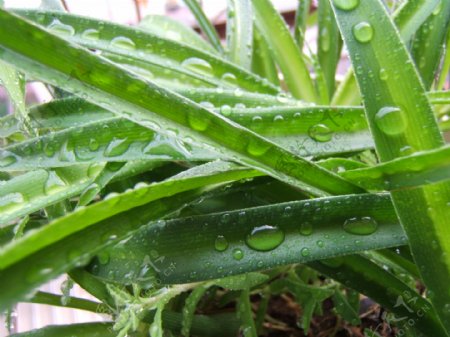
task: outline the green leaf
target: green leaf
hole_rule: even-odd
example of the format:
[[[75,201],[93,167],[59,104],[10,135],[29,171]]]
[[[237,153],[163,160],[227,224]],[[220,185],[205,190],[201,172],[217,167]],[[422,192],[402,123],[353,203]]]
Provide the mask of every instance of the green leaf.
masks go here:
[[[249,289],[241,290],[241,293],[238,304],[238,315],[241,321],[241,327],[242,333],[244,337],[257,337],[257,333],[255,325],[253,318],[252,307],[250,301],[250,294]]]
[[[182,327],[181,332],[183,336],[188,337],[190,336],[190,332],[196,308],[198,303],[201,299],[207,290],[208,286],[200,285],[193,290],[186,299],[185,304],[183,308],[183,314]]]
[[[307,67],[303,59],[302,53],[292,37],[285,22],[269,0],[252,0],[256,19],[256,23],[261,33],[267,41],[274,58],[278,64],[286,82],[287,86],[294,97],[313,102],[317,101],[317,95]]]
[[[424,86],[418,75],[411,58],[383,4],[377,0],[372,3],[362,2],[351,10],[342,10],[333,2],[335,13],[353,64],[364,103],[368,121],[378,155],[382,162],[420,151],[436,149],[443,145],[444,141],[439,129],[431,106],[426,96]],[[447,305],[450,301],[450,294],[447,286],[450,282],[450,241],[445,238],[450,237],[448,222],[450,210],[447,204],[450,199],[450,182],[447,181],[412,189],[396,190],[391,193],[396,211],[408,237],[415,261],[419,268],[424,282],[431,292],[438,295],[431,299],[445,327],[450,331],[450,313]],[[374,87],[379,95],[373,95]],[[393,53],[385,53],[387,49]]]
[[[228,58],[234,63],[239,65],[245,69],[250,69],[252,64],[253,24],[253,14],[251,0],[228,0],[227,15],[227,36]]]
[[[347,179],[356,183],[366,189],[373,190],[393,190],[418,186],[450,179],[450,145],[433,150],[415,153],[412,155],[392,160],[373,167],[363,168],[343,172],[340,174]]]
[[[197,0],[183,0],[184,2],[189,8],[192,13],[195,17],[200,27],[207,37],[210,42],[214,47],[217,51],[223,54],[223,48],[221,44],[220,39],[214,27],[203,11],[200,4]]]
[[[434,0],[429,1],[423,0],[411,0],[404,3],[393,15],[394,22],[398,25],[399,32],[405,44],[409,44],[410,41],[414,34],[428,17],[436,5],[436,1]],[[358,92],[356,81],[354,76],[353,69],[349,69],[344,79],[338,88],[332,101],[333,105],[350,105],[359,104],[361,98]]]
[[[268,275],[260,273],[250,272],[250,273],[222,278],[214,281],[214,284],[227,289],[232,290],[241,290],[250,289],[258,285],[263,283],[269,279]]]
[[[189,45],[197,49],[206,51],[212,53],[216,53],[216,50],[202,38],[191,28],[167,16],[159,15],[148,15],[140,21],[138,26],[145,31],[160,37]]]
[[[294,27],[294,34],[295,40],[300,50],[303,50],[304,39],[304,35],[306,31],[307,19],[310,11],[311,5],[311,0],[302,0],[298,2],[298,6],[296,12]]]
[[[408,286],[396,277],[368,259],[358,255],[349,256],[332,259],[322,262],[315,262],[310,264],[310,266],[322,273],[344,284],[349,286],[376,301],[394,313],[398,318],[405,317],[409,318],[413,323],[414,327],[418,329],[428,336],[448,336],[438,318],[435,310],[429,301],[420,296],[416,291]]]
[[[278,70],[271,56],[268,44],[267,43],[259,31],[257,26],[254,24],[253,33],[254,38],[253,43],[252,70],[252,72],[268,80],[275,85],[279,85],[280,83],[278,74]]]
[[[148,185],[138,185],[133,189],[117,195],[112,195],[99,202],[87,207],[82,207],[71,213],[52,222],[38,231],[29,234],[4,247],[0,251],[1,260],[0,269],[3,269],[31,254],[61,239],[115,215],[135,207],[141,206],[150,202],[182,192],[203,186],[209,183],[243,179],[260,175],[256,171],[235,166],[229,163],[214,162],[192,169],[188,172],[165,181]]]
[[[2,84],[8,93],[10,99],[14,107],[15,117],[19,120],[20,124],[20,128],[24,130],[28,133],[32,134],[34,133],[30,128],[30,122],[28,116],[28,110],[25,103],[25,80],[24,76],[20,73],[13,67],[3,62],[0,62],[0,84]]]
[[[425,22],[430,15],[435,10],[436,6],[439,6],[440,0],[410,0],[403,3],[397,10],[394,14],[395,18],[395,22],[399,31],[401,32],[400,37],[401,35],[402,40],[406,42],[411,40],[415,33],[422,24],[424,22]]]
[[[333,295],[332,300],[333,298],[334,307],[339,316],[348,322],[353,325],[358,325],[361,323],[360,321],[358,312],[354,310],[354,308],[340,290],[336,289],[335,293]]]
[[[436,72],[438,69],[443,51],[444,51],[443,46],[447,37],[445,36],[449,34],[450,10],[450,3],[447,1],[440,1],[433,12],[423,24],[417,32],[412,43],[412,54],[425,86],[427,89],[431,87],[435,78]],[[434,2],[436,1],[423,1],[427,3]],[[430,46],[435,46],[432,48],[428,47]]]
[[[124,284],[139,283],[145,285],[147,281],[139,275],[143,268],[156,267],[153,274],[164,284],[174,284],[201,281],[273,268],[277,266],[310,261],[372,249],[377,249],[406,244],[405,240],[388,195],[365,194],[298,201],[182,218],[167,221],[156,226],[141,230],[128,241],[108,249],[109,262],[102,264],[98,260],[89,268],[96,276]],[[265,225],[274,226],[281,232],[282,242],[278,239],[270,242],[273,249],[269,252],[256,250],[246,243],[248,237],[254,229]],[[375,226],[369,225],[368,235],[351,234],[343,228],[345,221],[353,222],[364,217],[369,217]],[[180,242],[177,237],[187,238]]]
[[[358,188],[339,177],[281,148],[261,137],[194,103],[139,77],[84,49],[75,46],[34,26],[6,11],[0,11],[0,15],[12,30],[0,35],[0,43],[3,47],[0,57],[25,70],[32,75],[76,93],[103,107],[159,132],[169,133],[175,127],[178,131],[177,137],[186,137],[193,142],[193,136],[197,143],[212,147],[219,152],[224,152],[232,159],[253,167],[305,190],[314,195],[324,195],[338,193],[352,193],[361,192]],[[169,103],[173,109],[164,109]],[[48,58],[49,53],[55,57]],[[46,37],[42,41],[39,36]]]
[[[95,50],[100,50],[107,56],[115,55],[128,60],[133,65],[135,70],[140,68],[135,65],[150,65],[151,71],[163,73],[168,69],[195,78],[200,82],[214,83],[221,86],[234,88],[238,86],[247,90],[266,93],[276,93],[280,90],[262,79],[214,54],[169,39],[165,39],[160,36],[151,34],[139,29],[66,13],[58,12],[47,12],[28,10],[16,10],[17,13],[37,23],[51,32],[56,33],[61,37]],[[70,33],[66,34],[48,28],[55,23]],[[160,50],[164,50],[164,57],[161,56]]]
[[[10,337],[58,337],[62,336],[83,337],[116,337],[116,333],[113,332],[112,327],[112,323],[98,322],[100,323],[82,323],[66,325],[59,325],[49,326],[39,329],[17,334],[10,335]]]
[[[327,97],[332,97],[335,89],[335,78],[337,65],[339,61],[342,44],[342,42],[333,12],[328,0],[320,0],[318,10],[318,54],[317,54],[320,67],[323,72],[328,93]]]

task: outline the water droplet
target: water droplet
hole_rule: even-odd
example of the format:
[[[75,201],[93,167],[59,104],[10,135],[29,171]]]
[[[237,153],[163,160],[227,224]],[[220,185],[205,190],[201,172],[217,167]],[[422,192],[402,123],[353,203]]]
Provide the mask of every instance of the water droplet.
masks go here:
[[[216,250],[221,252],[226,250],[228,248],[229,244],[226,238],[222,235],[218,235],[215,241],[214,246]]]
[[[237,83],[237,79],[235,75],[231,73],[226,73],[222,75],[221,79],[227,83],[231,85],[236,85]]]
[[[364,21],[355,25],[352,30],[355,38],[358,42],[363,43],[367,43],[372,40],[374,33],[373,26],[369,23]]]
[[[320,47],[323,52],[328,52],[330,48],[331,40],[331,38],[328,30],[327,27],[323,27],[320,32]]]
[[[331,140],[333,133],[331,129],[327,126],[323,124],[316,124],[312,126],[311,126],[308,131],[309,136],[316,141],[321,142],[327,142]]]
[[[318,240],[316,243],[319,248],[323,248],[325,245],[323,241],[322,240]]]
[[[355,9],[359,4],[359,0],[333,0],[334,5],[339,9],[349,11]]]
[[[281,115],[275,115],[273,121],[276,122],[282,122],[284,119],[285,118]]]
[[[73,27],[72,26],[61,23],[58,19],[56,19],[52,21],[52,22],[48,27],[49,30],[54,33],[61,35],[66,35],[70,36],[74,35],[75,31]]]
[[[244,257],[244,253],[243,252],[240,248],[235,248],[237,249],[234,249],[232,254],[234,259],[239,261],[240,260]]]
[[[192,57],[185,60],[181,63],[182,66],[192,71],[202,75],[211,76],[213,75],[213,70],[211,65],[206,61],[202,59],[196,57]]]
[[[104,152],[104,156],[109,157],[115,157],[121,155],[127,151],[130,145],[127,138],[119,139],[121,138],[114,138],[108,145]]]
[[[130,50],[134,50],[136,47],[135,43],[129,38],[123,36],[119,36],[114,38],[111,40],[111,45],[122,49]]]
[[[285,236],[283,231],[277,227],[268,225],[262,225],[264,226],[255,227],[251,232],[246,238],[246,244],[251,248],[258,251],[269,251],[274,249],[280,245],[284,240]]]
[[[406,121],[403,115],[402,110],[396,107],[383,107],[376,113],[375,118],[375,123],[380,130],[386,134],[392,136],[400,134],[404,132],[406,128]]]
[[[210,123],[210,118],[209,120],[208,116],[203,115],[199,115],[196,111],[193,111],[188,114],[188,122],[192,129],[199,131],[205,131],[208,127]]]
[[[290,100],[289,99],[286,93],[282,92],[278,93],[276,97],[278,102],[282,103],[286,103]]]
[[[313,227],[311,223],[309,222],[303,222],[300,227],[299,231],[301,235],[306,236],[307,236],[311,235],[313,231]]]
[[[25,198],[22,193],[14,192],[1,196],[0,197],[0,211],[2,211],[12,206],[20,204],[24,202],[25,202]]]
[[[304,257],[308,257],[310,254],[310,250],[307,248],[302,248],[301,251],[301,255]]]
[[[255,156],[261,156],[266,153],[269,149],[270,148],[270,144],[265,141],[261,139],[252,137],[249,142],[247,147],[247,151],[250,155]]]
[[[101,251],[97,256],[98,259],[100,264],[104,265],[108,263],[110,259],[110,256],[108,252],[106,251]]]
[[[230,106],[228,105],[223,105],[220,110],[222,115],[227,116],[229,116],[231,114],[232,110]]]
[[[234,91],[234,95],[237,97],[241,97],[243,94],[243,93],[242,89],[238,88],[237,87]]]
[[[383,68],[381,68],[379,72],[379,78],[384,81],[386,81],[389,77],[388,72]]]
[[[82,36],[84,39],[97,40],[99,39],[99,31],[95,29],[86,29],[82,34]]]
[[[367,217],[355,217],[345,220],[343,227],[345,231],[351,234],[360,235],[369,235],[375,232],[378,228],[378,224],[375,219],[371,217],[365,216]]]

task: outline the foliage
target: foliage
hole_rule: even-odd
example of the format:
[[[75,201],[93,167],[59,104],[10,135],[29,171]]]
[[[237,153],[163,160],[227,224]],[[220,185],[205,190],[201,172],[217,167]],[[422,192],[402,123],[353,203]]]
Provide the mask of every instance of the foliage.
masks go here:
[[[321,0],[315,10],[310,1],[299,1],[293,35],[269,0],[228,1],[226,40],[225,46],[195,0],[186,1],[207,39],[166,17],[149,16],[134,28],[69,14],[57,1],[45,1],[41,10],[0,9],[0,79],[14,105],[14,113],[0,118],[0,284],[0,310],[8,310],[21,300],[107,313],[111,322],[45,328],[14,336],[200,336],[263,335],[270,298],[285,293],[302,308],[298,324],[307,334],[314,316],[322,312],[324,302],[333,303],[336,314],[351,325],[360,325],[359,294],[370,297],[393,315],[392,328],[412,336],[450,336],[450,175],[449,148],[443,137],[450,128],[450,95],[446,81],[450,64],[449,41],[450,1],[403,1]],[[38,287],[64,273],[97,298],[98,302],[71,297],[67,283],[61,296],[37,291]],[[45,82],[53,96],[52,102],[31,106],[25,104],[25,82]],[[353,66],[343,78],[336,75],[344,44]],[[312,53],[304,35],[307,28],[318,25],[317,53]],[[368,336],[378,336],[380,332],[364,328],[360,331]]]

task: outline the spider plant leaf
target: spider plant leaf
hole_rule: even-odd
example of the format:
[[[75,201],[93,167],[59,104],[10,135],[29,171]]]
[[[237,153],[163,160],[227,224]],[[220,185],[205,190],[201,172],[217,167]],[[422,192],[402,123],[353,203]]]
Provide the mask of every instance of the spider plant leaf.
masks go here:
[[[116,337],[117,333],[112,330],[113,323],[105,322],[98,322],[93,323],[79,323],[67,325],[58,325],[48,326],[43,328],[21,333],[9,335],[11,337],[55,337],[62,336],[85,337]]]
[[[253,41],[252,72],[268,80],[275,85],[279,86],[280,84],[278,74],[278,70],[271,56],[268,44],[262,36],[258,29],[258,27],[254,24],[253,33],[254,38]]]
[[[29,303],[44,304],[49,305],[76,309],[89,311],[94,313],[105,312],[107,309],[107,307],[101,303],[89,300],[83,298],[73,297],[69,297],[69,300],[67,304],[62,304],[62,297],[63,296],[45,292],[39,291],[32,297],[26,301]]]
[[[299,263],[352,253],[369,249],[375,249],[406,244],[405,237],[399,225],[388,195],[384,194],[358,195],[313,199],[263,206],[213,214],[199,215],[166,221],[164,225],[151,227],[141,230],[125,243],[113,246],[104,252],[110,257],[107,263],[94,262],[89,268],[97,277],[125,284],[136,282],[144,284],[149,281],[140,277],[140,272],[143,268],[152,269],[155,277],[165,284],[193,282],[262,270],[288,264]],[[273,236],[268,235],[268,251],[256,250],[247,243],[253,230],[266,226],[272,226],[270,232]],[[363,236],[347,232],[343,227],[345,222],[358,225],[358,218],[374,232]],[[175,237],[186,237],[190,240],[179,241]],[[350,209],[353,221],[347,217]]]
[[[250,301],[250,293],[249,288],[241,291],[240,297],[238,303],[238,316],[241,321],[241,327],[242,333],[244,337],[257,337],[257,333],[255,323],[253,318],[252,307]]]
[[[183,314],[182,327],[181,332],[183,336],[188,337],[190,336],[190,332],[196,308],[199,302],[209,287],[205,286],[199,286],[192,291],[186,299],[183,309]]]
[[[3,62],[0,62],[0,84],[5,88],[14,107],[14,115],[20,123],[20,128],[24,130],[28,133],[32,134],[34,133],[30,127],[30,123],[28,115],[28,110],[25,103],[25,77],[13,67]]]
[[[222,54],[224,53],[224,51],[219,37],[215,28],[205,14],[198,0],[183,0],[190,10],[195,17],[200,27],[207,37],[209,41],[216,50]]]
[[[64,217],[57,219],[39,231],[26,235],[1,249],[0,254],[2,258],[0,264],[1,270],[25,257],[59,240],[108,218],[135,207],[188,190],[200,187],[208,183],[242,179],[261,175],[257,171],[235,166],[231,164],[222,162],[213,162],[199,167],[195,167],[181,176],[177,176],[172,179],[150,185],[138,186],[134,189],[118,195],[113,195],[99,202],[87,207],[82,207]]]
[[[421,152],[408,156],[392,160],[373,167],[363,168],[342,172],[341,175],[363,187],[370,190],[393,190],[418,186],[450,179],[450,146],[446,146],[433,150]]]
[[[228,0],[227,13],[226,40],[227,38],[228,57],[230,61],[241,66],[244,69],[251,70],[253,47],[253,14],[251,0]]]
[[[443,62],[439,76],[438,82],[436,86],[437,90],[443,89],[446,82],[446,80],[450,71],[450,34],[447,34],[444,50],[445,54]]]
[[[304,39],[304,35],[306,31],[307,21],[309,14],[311,6],[311,0],[303,0],[298,2],[298,6],[296,11],[294,27],[294,37],[297,44],[300,50],[303,50]]]
[[[47,171],[42,169],[28,172],[24,174],[17,176],[3,184],[0,193],[1,207],[0,220],[1,228],[15,219],[33,212],[63,200],[80,194],[91,183],[93,178],[101,169],[101,165],[90,168],[87,166],[69,167],[57,171],[51,170]]]
[[[193,141],[192,137],[205,146],[210,146],[219,152],[225,152],[234,160],[256,167],[260,170],[316,195],[324,195],[336,193],[352,193],[362,191],[336,175],[298,157],[250,131],[168,90],[163,89],[150,81],[146,81],[103,58],[53,35],[6,11],[0,9],[0,17],[4,17],[7,29],[0,31],[1,58],[18,67],[26,69],[27,73],[78,94],[103,107],[152,129],[167,133],[174,127],[179,131],[177,136]],[[35,44],[39,46],[39,54],[34,49]],[[169,110],[164,108],[169,104],[174,108]],[[7,155],[8,160],[14,160]]]
[[[447,1],[440,1],[432,13],[422,25],[415,35],[412,44],[412,54],[425,86],[427,89],[431,87],[434,81],[441,59],[442,54],[444,50],[443,47],[446,37],[449,33],[450,11],[450,3]],[[423,1],[430,4],[433,1]],[[428,46],[436,46],[432,48]]]
[[[332,298],[333,300],[334,307],[336,311],[339,315],[341,317],[345,320],[353,325],[358,325],[362,323],[359,317],[359,314],[349,302],[342,292],[337,289],[334,293]]]
[[[302,53],[290,33],[286,23],[269,0],[252,0],[258,28],[266,40],[275,59],[283,75],[287,86],[293,96],[311,102],[317,101],[317,94],[315,89],[307,67],[304,61]]]
[[[325,80],[328,93],[327,97],[332,97],[335,89],[335,81],[337,65],[339,61],[341,52],[342,42],[340,35],[333,12],[328,0],[320,0],[318,10],[318,51],[317,55],[320,67],[324,75]]]
[[[432,13],[436,6],[436,0],[429,1],[419,0],[409,0],[393,14],[393,19],[397,26],[404,43],[408,45],[415,33]],[[359,104],[362,98],[358,94],[357,86],[354,74],[354,70],[350,69],[347,73],[344,80],[337,89],[336,94],[332,101],[333,105],[352,105]]]
[[[343,10],[333,1],[333,6],[342,35],[348,48],[363,99],[370,129],[372,133],[379,158],[383,162],[420,151],[437,149],[445,144],[437,124],[433,110],[426,96],[424,87],[411,58],[384,6],[379,0],[372,3],[361,2],[351,10]],[[419,268],[424,282],[433,294],[442,294],[431,299],[444,325],[450,330],[448,305],[450,298],[447,287],[450,281],[450,241],[446,239],[450,236],[450,231],[447,220],[450,215],[450,209],[447,204],[450,199],[450,183],[445,181],[439,183],[415,188],[392,191],[391,195],[402,225],[408,237],[415,261]],[[419,200],[422,207],[417,208],[410,200]],[[384,50],[390,50],[395,56],[395,62],[392,61],[392,55],[388,55]],[[380,96],[372,95],[375,87]],[[428,228],[425,234],[422,228]],[[391,117],[398,118],[394,122]],[[443,257],[436,260],[436,256]]]
[[[191,28],[167,16],[159,15],[146,15],[139,23],[138,27],[143,30],[152,34],[160,37],[189,45],[197,49],[206,51],[214,54],[218,51],[215,49],[207,42],[202,38]]]
[[[229,170],[230,166],[219,163],[212,163],[200,168],[196,167],[189,172],[165,181],[112,196],[89,206],[79,208],[66,216],[57,219],[42,228],[28,233],[21,238],[1,248],[0,253],[1,258],[0,279],[4,286],[0,292],[0,308],[5,309],[25,297],[37,287],[51,279],[78,266],[86,264],[94,255],[107,246],[123,240],[140,227],[176,211],[199,196],[204,190],[203,186],[210,184],[219,184],[232,180],[250,177],[248,169]]]
[[[411,40],[415,33],[418,29],[428,18],[439,5],[440,1],[438,0],[433,0],[429,1],[423,0],[410,0],[403,3],[396,11],[397,12],[393,14],[395,18],[395,23],[399,31],[401,32],[400,35],[403,41],[407,42]]]
[[[346,285],[348,284],[354,289],[362,293],[376,301],[393,312],[398,318],[403,317],[407,317],[412,320],[414,327],[427,335],[434,336],[448,336],[438,318],[435,310],[429,301],[421,297],[415,290],[411,288],[398,278],[370,260],[358,255],[351,255],[320,262],[315,262],[308,264],[320,272]]]
[[[279,89],[249,72],[229,62],[218,56],[175,41],[151,34],[139,29],[61,12],[47,12],[27,10],[14,11],[52,32],[51,25],[56,23],[64,27],[72,33],[66,34],[59,33],[61,37],[75,43],[80,44],[88,48],[124,57],[136,62],[146,62],[162,68],[169,68],[173,70],[207,80],[222,79],[222,85],[234,87],[238,86],[251,91],[266,93],[277,93]],[[161,50],[164,50],[164,57],[161,56]]]

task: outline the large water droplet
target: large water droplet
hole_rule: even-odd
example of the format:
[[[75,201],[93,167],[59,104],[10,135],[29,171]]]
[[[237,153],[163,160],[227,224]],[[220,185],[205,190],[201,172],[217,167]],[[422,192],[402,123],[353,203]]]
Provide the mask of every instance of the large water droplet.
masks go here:
[[[406,128],[406,120],[403,114],[402,110],[396,107],[383,107],[376,113],[375,118],[375,122],[378,128],[384,133],[391,136],[400,134],[404,132]]]
[[[331,129],[327,126],[323,124],[315,124],[309,128],[308,133],[311,138],[319,142],[327,142],[331,140],[333,133]]]
[[[285,236],[283,231],[277,227],[268,225],[262,225],[264,226],[255,227],[251,232],[246,238],[246,244],[251,248],[258,251],[269,251],[274,249],[280,245],[284,240]]]
[[[61,23],[58,19],[56,19],[52,21],[52,23],[48,26],[48,30],[49,30],[54,33],[61,35],[66,35],[70,36],[74,35],[75,31],[73,27],[72,26]]]
[[[203,75],[210,76],[213,74],[213,70],[211,65],[206,61],[202,59],[196,57],[192,57],[183,61],[181,65],[186,68],[199,74]]]
[[[234,259],[239,261],[240,260],[244,257],[244,253],[243,252],[240,248],[235,248],[237,249],[234,249],[232,254]]]
[[[208,127],[210,123],[210,119],[206,116],[201,116],[194,111],[188,114],[188,122],[192,129],[199,131],[205,131]]]
[[[235,75],[231,73],[224,73],[221,78],[222,80],[231,85],[236,85],[237,83],[237,79]]]
[[[84,39],[97,40],[99,39],[99,31],[95,29],[86,29],[82,34],[82,36]]]
[[[300,227],[299,231],[301,235],[307,236],[311,235],[313,231],[313,227],[311,223],[309,222],[303,222]]]
[[[353,34],[356,40],[361,43],[367,43],[372,40],[374,33],[374,32],[373,28],[371,24],[365,21],[363,21],[353,26]]]
[[[266,153],[269,149],[270,148],[270,144],[258,138],[254,138],[252,137],[249,141],[247,148],[247,151],[250,155],[255,156],[261,156]]]
[[[228,248],[229,244],[226,238],[222,235],[218,235],[215,241],[214,246],[216,250],[221,252],[226,250]]]
[[[310,250],[307,248],[302,248],[301,253],[302,256],[304,257],[308,257],[310,254]]]
[[[338,8],[342,10],[346,10],[347,11],[355,9],[359,4],[359,0],[333,0],[334,5]]]
[[[119,139],[121,138],[114,138],[108,145],[103,154],[107,157],[115,157],[121,155],[127,151],[130,145],[127,138]]]
[[[360,235],[369,235],[375,232],[378,228],[378,224],[374,218],[366,216],[368,217],[355,217],[345,220],[343,227],[345,231],[351,234]]]
[[[122,36],[118,36],[111,40],[111,45],[122,49],[130,50],[134,50],[136,47],[134,42],[129,38]]]

